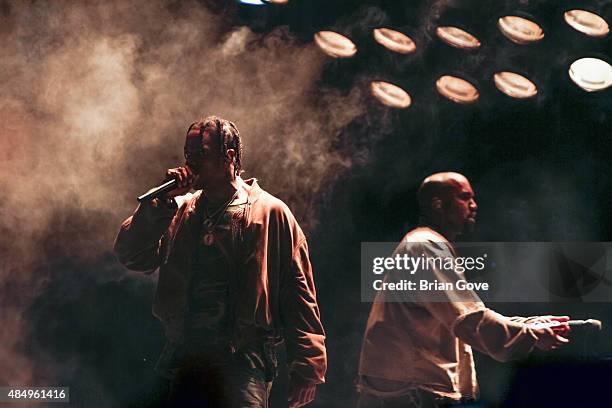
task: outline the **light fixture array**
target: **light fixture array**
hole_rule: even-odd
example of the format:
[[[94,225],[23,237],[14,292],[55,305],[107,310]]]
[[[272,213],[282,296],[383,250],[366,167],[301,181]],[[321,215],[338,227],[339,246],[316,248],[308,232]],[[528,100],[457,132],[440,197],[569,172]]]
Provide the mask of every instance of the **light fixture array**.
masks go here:
[[[604,60],[595,58],[581,58],[572,63],[569,69],[569,75],[573,82],[587,92],[600,91],[612,86],[612,66]],[[543,28],[529,16],[505,15],[497,19],[497,26],[501,33],[511,42],[520,45],[534,44],[544,39],[545,33]],[[523,75],[512,71],[502,70],[493,74],[492,80],[499,91],[511,98],[522,99],[532,98],[538,94],[538,89],[535,83]],[[480,95],[476,85],[465,79],[451,75],[443,75],[436,80],[436,89],[441,95],[454,102],[461,104],[470,104],[476,102]],[[567,24],[579,32],[590,37],[601,38],[609,35],[609,26],[601,16],[589,11],[576,9],[566,11],[563,16]],[[333,58],[350,58],[357,54],[357,45],[345,35],[332,31],[318,31],[314,37],[316,45],[327,55]],[[400,31],[387,27],[379,27],[372,30],[373,39],[381,46],[392,52],[404,55],[414,53],[417,49],[417,44],[411,37]],[[370,93],[383,105],[395,108],[408,108],[412,102],[409,93],[397,85],[382,80],[370,82]],[[465,50],[476,50],[482,46],[479,38],[465,29],[451,25],[436,27],[436,35],[444,43],[455,48]],[[271,2],[289,0],[267,0]]]

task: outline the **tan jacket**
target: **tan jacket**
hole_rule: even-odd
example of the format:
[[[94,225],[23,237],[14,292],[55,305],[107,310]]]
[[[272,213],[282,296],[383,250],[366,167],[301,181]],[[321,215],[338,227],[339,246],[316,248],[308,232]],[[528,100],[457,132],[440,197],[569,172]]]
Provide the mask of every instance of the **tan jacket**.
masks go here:
[[[421,388],[452,399],[477,398],[479,393],[472,352],[472,346],[499,361],[524,357],[531,351],[537,338],[529,327],[521,322],[527,318],[508,318],[488,309],[474,292],[461,295],[461,301],[454,301],[452,293],[448,293],[449,298],[445,301],[424,301],[396,303],[385,302],[385,292],[380,291],[377,295],[369,316],[361,352],[359,374],[368,378],[360,384],[362,391],[391,396],[412,388]],[[443,236],[429,228],[418,228],[408,233],[402,241],[401,248],[410,248],[408,255],[417,257],[423,253],[428,257],[454,257],[454,248]],[[441,282],[457,281],[459,277],[456,273],[437,270],[429,270],[428,280],[436,279]],[[405,245],[406,241],[414,244]]]
[[[288,207],[281,201],[260,188],[255,179],[245,180],[248,195],[245,217],[239,232],[239,256],[230,260],[230,302],[233,306],[232,350],[242,349],[246,344],[285,341],[287,349],[290,376],[296,374],[304,380],[316,383],[324,382],[326,367],[325,333],[321,323],[306,238]],[[152,271],[159,267],[159,276],[153,308],[153,314],[163,322],[168,342],[157,366],[162,372],[172,358],[174,347],[182,335],[193,254],[201,232],[196,210],[202,191],[185,196],[177,211],[157,200],[140,205],[132,216],[123,222],[115,243],[115,251],[121,263],[131,270]]]

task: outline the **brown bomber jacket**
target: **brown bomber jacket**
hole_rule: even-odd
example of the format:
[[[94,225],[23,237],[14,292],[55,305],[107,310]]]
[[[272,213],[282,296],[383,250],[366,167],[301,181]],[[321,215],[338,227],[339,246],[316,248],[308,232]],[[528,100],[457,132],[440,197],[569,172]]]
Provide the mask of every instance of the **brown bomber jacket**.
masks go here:
[[[259,342],[274,343],[285,340],[290,376],[298,375],[302,380],[315,383],[323,383],[327,364],[324,331],[321,322],[306,238],[290,210],[283,202],[260,188],[255,179],[245,180],[244,186],[248,194],[245,221],[241,223],[239,255],[230,261],[230,301],[234,306],[231,350],[238,350],[247,345]],[[187,194],[176,210],[156,200],[138,206],[134,214],[123,222],[114,247],[119,261],[131,270],[151,271],[160,268],[153,308],[154,315],[162,321],[166,332],[167,344],[156,367],[163,373],[182,334],[190,275],[192,255],[200,233],[196,209],[202,192],[198,190],[195,194]]]

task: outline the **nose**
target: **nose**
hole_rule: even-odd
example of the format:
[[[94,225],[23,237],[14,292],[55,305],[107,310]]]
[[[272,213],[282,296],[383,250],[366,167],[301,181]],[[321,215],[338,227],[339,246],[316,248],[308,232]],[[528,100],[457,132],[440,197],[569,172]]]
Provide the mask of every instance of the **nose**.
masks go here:
[[[471,198],[469,206],[470,210],[475,211],[476,211],[478,207],[476,202],[475,199]]]

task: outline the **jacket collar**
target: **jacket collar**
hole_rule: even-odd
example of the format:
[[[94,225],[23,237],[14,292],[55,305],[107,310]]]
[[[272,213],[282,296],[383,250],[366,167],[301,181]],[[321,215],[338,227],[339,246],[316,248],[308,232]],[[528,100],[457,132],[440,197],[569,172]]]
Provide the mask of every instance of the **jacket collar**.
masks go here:
[[[248,202],[251,204],[258,200],[261,194],[262,190],[258,183],[256,178],[251,178],[244,181],[244,187],[247,192],[248,196]]]
[[[261,188],[258,183],[256,178],[251,178],[249,179],[243,180],[243,186],[247,194],[247,203],[252,204],[258,200],[263,190]],[[187,212],[194,212],[203,192],[201,189],[196,191],[192,194],[188,194],[182,197],[188,202]]]

